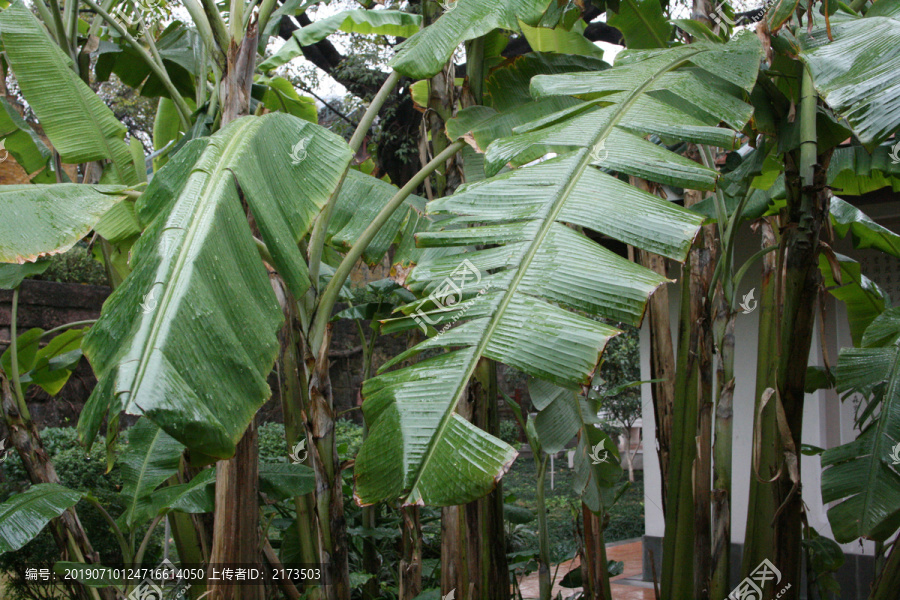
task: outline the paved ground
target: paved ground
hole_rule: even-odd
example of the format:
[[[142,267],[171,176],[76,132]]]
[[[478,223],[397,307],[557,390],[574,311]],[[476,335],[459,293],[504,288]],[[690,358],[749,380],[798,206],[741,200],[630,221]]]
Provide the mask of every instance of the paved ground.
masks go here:
[[[607,555],[610,560],[623,561],[624,565],[624,572],[612,580],[611,588],[613,600],[654,600],[655,597],[650,583],[642,581],[642,544],[639,540],[607,546]],[[538,598],[539,594],[538,573],[534,573],[524,579],[520,584],[522,590],[523,598],[528,599]],[[577,558],[559,565],[557,581],[561,580],[564,575],[579,564]],[[560,592],[564,599],[575,591],[560,587],[557,583],[551,592],[554,599]]]

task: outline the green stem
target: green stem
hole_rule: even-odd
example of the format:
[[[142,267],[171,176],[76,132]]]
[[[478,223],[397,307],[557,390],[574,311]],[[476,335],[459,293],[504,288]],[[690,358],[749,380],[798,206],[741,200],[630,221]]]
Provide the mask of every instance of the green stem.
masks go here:
[[[66,35],[66,30],[59,5],[57,0],[50,0],[50,11],[52,18],[52,25],[56,30],[58,38],[58,43],[74,61],[77,66],[76,57],[72,56],[72,46]],[[48,29],[51,23],[47,23]]]
[[[814,86],[812,76],[808,67],[804,66],[802,79],[800,105],[800,115],[811,115],[810,117],[801,119],[800,128],[800,171],[801,183],[805,189],[814,185],[814,171],[817,160],[816,108],[818,96]]]
[[[70,52],[75,55],[77,51],[76,45],[77,43],[78,6],[78,0],[66,0],[64,5],[66,30],[67,35],[70,45]]]
[[[102,19],[92,19],[88,33],[88,38],[90,38],[97,35],[99,28],[103,21]],[[103,0],[100,4],[102,8],[108,12],[111,8],[115,0]],[[36,5],[39,3],[35,3]]]
[[[43,1],[33,2],[33,5],[37,10],[42,20],[49,31],[50,35],[57,44],[63,47],[64,37],[60,38],[58,32],[53,25],[55,21],[52,14]]]
[[[539,540],[539,600],[551,600],[550,556],[549,535],[545,497],[545,483],[548,461],[548,456],[544,454],[539,459],[536,454],[535,459],[538,468],[537,475],[536,504],[536,510],[538,514]]]
[[[427,177],[432,172],[460,150],[466,144],[461,139],[453,143],[426,165],[401,188],[379,213],[356,241],[341,262],[325,289],[318,303],[309,338],[309,342],[314,356],[318,356],[319,350],[324,340],[325,328],[330,318],[331,312],[337,300],[341,288],[365,249],[391,216]]]
[[[216,0],[202,0],[203,10],[206,16],[216,43],[223,54],[227,54],[230,43],[230,38],[228,33],[228,29],[219,11]]]
[[[318,289],[318,277],[328,224],[330,220],[344,181],[350,168],[350,162],[348,162],[339,180],[326,205],[316,220],[310,237],[309,248],[309,271],[313,289]],[[395,71],[390,74],[373,99],[355,130],[349,143],[351,158],[357,153],[370,129],[377,115],[400,78],[400,74]]]
[[[679,323],[679,340],[677,353],[675,395],[673,403],[671,452],[669,466],[669,484],[667,492],[662,564],[662,597],[680,600],[693,597],[693,572],[694,568],[693,551],[694,538],[693,523],[693,489],[691,468],[696,452],[694,440],[696,433],[698,380],[696,362],[692,357],[694,342],[692,332],[690,279],[691,273],[690,259],[682,266],[681,289],[681,309]]]
[[[231,40],[238,45],[243,40],[244,34],[244,0],[231,0],[229,15],[230,32]]]
[[[207,50],[211,49],[216,51],[217,57],[216,63],[222,63],[224,59],[222,52],[217,43],[216,38],[209,20],[199,0],[182,0],[182,3],[190,15],[192,20],[205,44]],[[205,76],[201,76],[201,81],[206,82]],[[198,109],[201,103],[198,102]],[[205,61],[201,64],[205,65]]]
[[[134,568],[139,568],[142,562],[146,550],[149,544],[152,534],[159,523],[165,518],[165,513],[154,518],[145,534],[136,554],[135,553],[133,564]]]
[[[17,314],[19,291],[18,285],[13,291],[10,321],[10,331],[11,339],[10,343],[11,363],[11,376],[16,399],[22,418],[26,421],[30,421],[30,414],[28,410],[20,380],[18,354]]]
[[[897,590],[900,590],[900,537],[893,542],[890,554],[881,571],[874,582],[869,600],[892,600],[896,599]]]
[[[132,560],[131,548],[116,522],[96,498],[86,494],[83,498],[97,508],[103,517],[110,525],[114,535],[116,538],[122,552],[124,564],[130,564]]]
[[[275,8],[276,4],[276,0],[263,0],[260,4],[258,22],[259,23],[258,28],[261,36],[262,35]]]
[[[91,8],[125,39],[134,50],[146,63],[163,84],[170,95],[177,109],[181,123],[187,132],[190,128],[191,123],[190,119],[191,111],[183,98],[178,91],[161,62],[157,63],[153,56],[133,37],[126,30],[119,22],[93,0],[82,0]]]
[[[70,530],[66,529],[66,540],[69,551],[77,563],[88,564],[72,533]],[[82,584],[81,583],[82,589],[86,590],[93,600],[101,600],[99,591],[95,588]]]

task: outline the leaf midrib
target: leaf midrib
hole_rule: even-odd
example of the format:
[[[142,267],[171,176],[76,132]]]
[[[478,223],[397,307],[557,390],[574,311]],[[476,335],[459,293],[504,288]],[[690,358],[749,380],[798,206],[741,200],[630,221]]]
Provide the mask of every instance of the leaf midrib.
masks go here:
[[[245,131],[250,128],[258,128],[260,118],[249,118],[240,127],[234,126],[236,130],[232,132],[213,171],[208,174],[190,221],[194,223],[211,208],[215,208],[215,203],[210,197],[224,171],[229,170],[230,160],[253,133]],[[143,410],[134,400],[138,395],[150,356],[156,347],[155,343],[159,335],[168,307],[172,300],[174,286],[160,282],[154,281],[150,289],[158,283],[162,283],[164,287],[163,295],[160,299],[151,322],[151,329],[147,336],[147,342],[141,349],[140,363],[136,372],[127,406],[134,405]],[[174,266],[168,274],[167,282],[177,281],[187,262],[187,254],[185,250],[191,246],[198,231],[197,227],[191,226],[186,229],[186,236],[179,248],[179,253]],[[183,189],[173,206],[177,205],[184,193]],[[208,151],[207,145],[200,157]]]
[[[616,125],[644,92],[655,83],[658,78],[686,62],[703,50],[697,50],[680,55],[660,68],[655,74],[634,90],[617,106],[608,123],[594,137],[590,146],[581,149],[582,156],[571,170],[573,174],[557,195],[541,226],[519,263],[518,269],[493,315],[491,316],[484,334],[479,341],[454,394],[454,399],[449,406],[431,439],[406,498],[406,501],[417,488],[425,471],[437,448],[437,441],[443,437],[466,386],[496,329],[534,257],[556,220],[570,194],[576,186],[581,176],[591,163],[590,157],[592,153],[606,138]]]

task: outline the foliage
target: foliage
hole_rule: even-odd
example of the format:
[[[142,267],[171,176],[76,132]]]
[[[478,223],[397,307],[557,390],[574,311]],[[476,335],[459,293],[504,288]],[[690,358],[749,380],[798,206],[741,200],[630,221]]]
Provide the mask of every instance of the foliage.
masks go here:
[[[125,499],[119,494],[123,484],[120,465],[114,465],[111,471],[106,472],[106,452],[101,444],[96,444],[87,452],[78,444],[76,429],[67,427],[48,427],[41,431],[44,448],[55,467],[62,486],[70,489],[91,493],[115,519],[125,511]],[[8,580],[5,589],[11,600],[30,600],[43,597],[41,587],[25,580],[25,566],[43,565],[50,566],[59,559],[57,548],[49,531],[45,529],[20,550],[0,555],[0,569]],[[78,506],[79,516],[86,530],[90,532],[92,545],[106,564],[122,563],[120,548],[107,522],[95,507],[82,501]],[[0,502],[31,487],[17,452],[11,452],[2,466],[3,480],[0,484]],[[162,556],[162,529],[156,529],[145,557],[145,564],[157,564]],[[147,524],[136,530],[141,539],[146,532]]]
[[[570,508],[577,505],[578,497],[573,490],[574,471],[567,467],[565,456],[555,461],[554,487],[550,490],[548,474],[547,495],[548,523],[551,542],[551,556],[554,563],[572,557],[576,548],[575,525],[581,523],[580,510],[575,522]],[[604,534],[606,543],[641,537],[644,532],[644,502],[643,471],[637,471],[636,480],[610,511],[610,520]],[[513,504],[532,511],[536,509],[534,480],[537,472],[532,460],[517,460],[504,478],[504,494],[514,498]],[[533,531],[536,523],[532,522],[521,526],[514,539],[519,549],[536,554],[538,549],[537,535],[523,533],[522,530]]]
[[[499,432],[498,437],[511,446],[516,447],[521,443],[521,431],[516,421],[508,419],[501,419],[499,425]]]
[[[78,243],[65,253],[52,256],[48,261],[48,268],[43,274],[35,277],[35,279],[65,283],[78,283],[102,286],[106,286],[108,282],[107,276],[102,264],[95,259],[91,251],[82,243]]]

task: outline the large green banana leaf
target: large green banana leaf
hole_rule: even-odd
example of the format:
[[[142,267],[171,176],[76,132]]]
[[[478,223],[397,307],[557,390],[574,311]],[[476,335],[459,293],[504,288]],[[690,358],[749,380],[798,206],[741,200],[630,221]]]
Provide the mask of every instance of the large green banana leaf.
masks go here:
[[[814,30],[811,35],[801,35],[802,49],[800,57],[807,65],[813,77],[815,86],[823,98],[840,116],[845,117],[862,143],[871,147],[887,139],[900,125],[900,13],[895,2],[882,0],[869,9],[865,18],[844,18],[830,24],[834,41],[829,41],[828,32],[824,25]]]
[[[442,70],[453,53],[463,42],[485,35],[495,29],[518,30],[519,19],[532,27],[539,21],[550,0],[458,0],[447,4],[453,8],[444,13],[436,22],[415,34],[397,47],[397,53],[389,65],[403,75],[417,80],[429,78]]]
[[[14,495],[0,506],[0,554],[17,550],[34,538],[46,525],[51,520],[60,516],[64,511],[73,506],[82,498],[83,494],[55,484],[46,483],[32,486],[26,492]]]
[[[541,95],[576,95],[607,91],[600,101],[587,102],[581,110],[567,109],[516,129],[523,133],[491,143],[486,153],[494,173],[508,161],[527,162],[551,151],[563,155],[462,187],[455,195],[428,203],[428,212],[450,216],[439,224],[445,228],[418,234],[419,244],[428,247],[486,247],[419,264],[409,281],[432,295],[406,310],[427,309],[409,318],[444,326],[459,319],[460,325],[429,339],[392,361],[386,368],[417,352],[446,350],[413,365],[375,377],[365,383],[363,411],[371,432],[356,459],[356,497],[363,505],[397,497],[405,504],[447,505],[465,503],[490,491],[514,459],[515,451],[453,412],[482,356],[501,362],[570,390],[589,384],[607,340],[620,331],[590,317],[604,317],[627,323],[640,323],[649,295],[667,280],[610,252],[573,227],[589,229],[665,256],[683,260],[703,218],[625,183],[597,168],[609,158],[634,155],[647,144],[639,135],[657,133],[705,143],[715,139],[731,148],[735,132],[713,127],[685,111],[750,116],[751,109],[739,99],[754,85],[761,56],[760,42],[750,33],[723,45],[702,44],[633,54],[625,64],[600,72],[534,77],[531,89]],[[643,178],[666,181],[675,172],[701,190],[715,186],[715,173],[692,175],[668,156],[649,156],[639,165]]]
[[[825,451],[822,455],[822,498],[825,503],[840,502],[827,511],[836,542],[846,543],[860,537],[884,541],[900,528],[900,399],[900,306],[887,310],[872,323],[864,334],[861,348],[846,348],[841,351],[836,369],[837,391],[844,393],[857,393],[866,398],[866,406],[861,409],[858,422],[862,433],[854,441]]]
[[[5,185],[0,188],[0,262],[30,263],[41,257],[66,252],[79,240],[84,237],[109,209],[123,198],[115,193],[121,190],[120,186],[65,184],[26,185]]]
[[[71,60],[51,39],[40,23],[23,2],[17,1],[0,12],[0,33],[6,56],[22,92],[64,163],[75,164],[106,159],[112,162],[113,177],[111,183],[133,185],[139,182],[128,146],[124,141],[126,128],[93,90],[78,77],[71,65]]]
[[[131,274],[106,302],[100,319],[85,339],[84,348],[99,380],[78,422],[82,440],[92,440],[105,414],[143,414],[178,441],[195,451],[220,458],[232,456],[235,444],[258,409],[271,393],[266,379],[278,351],[277,333],[283,317],[259,255],[241,201],[246,203],[279,272],[297,298],[309,288],[308,270],[297,244],[331,194],[351,156],[344,140],[316,125],[279,112],[260,117],[243,117],[211,137],[191,141],[158,172],[136,205],[137,218],[146,229],[132,250]]]

